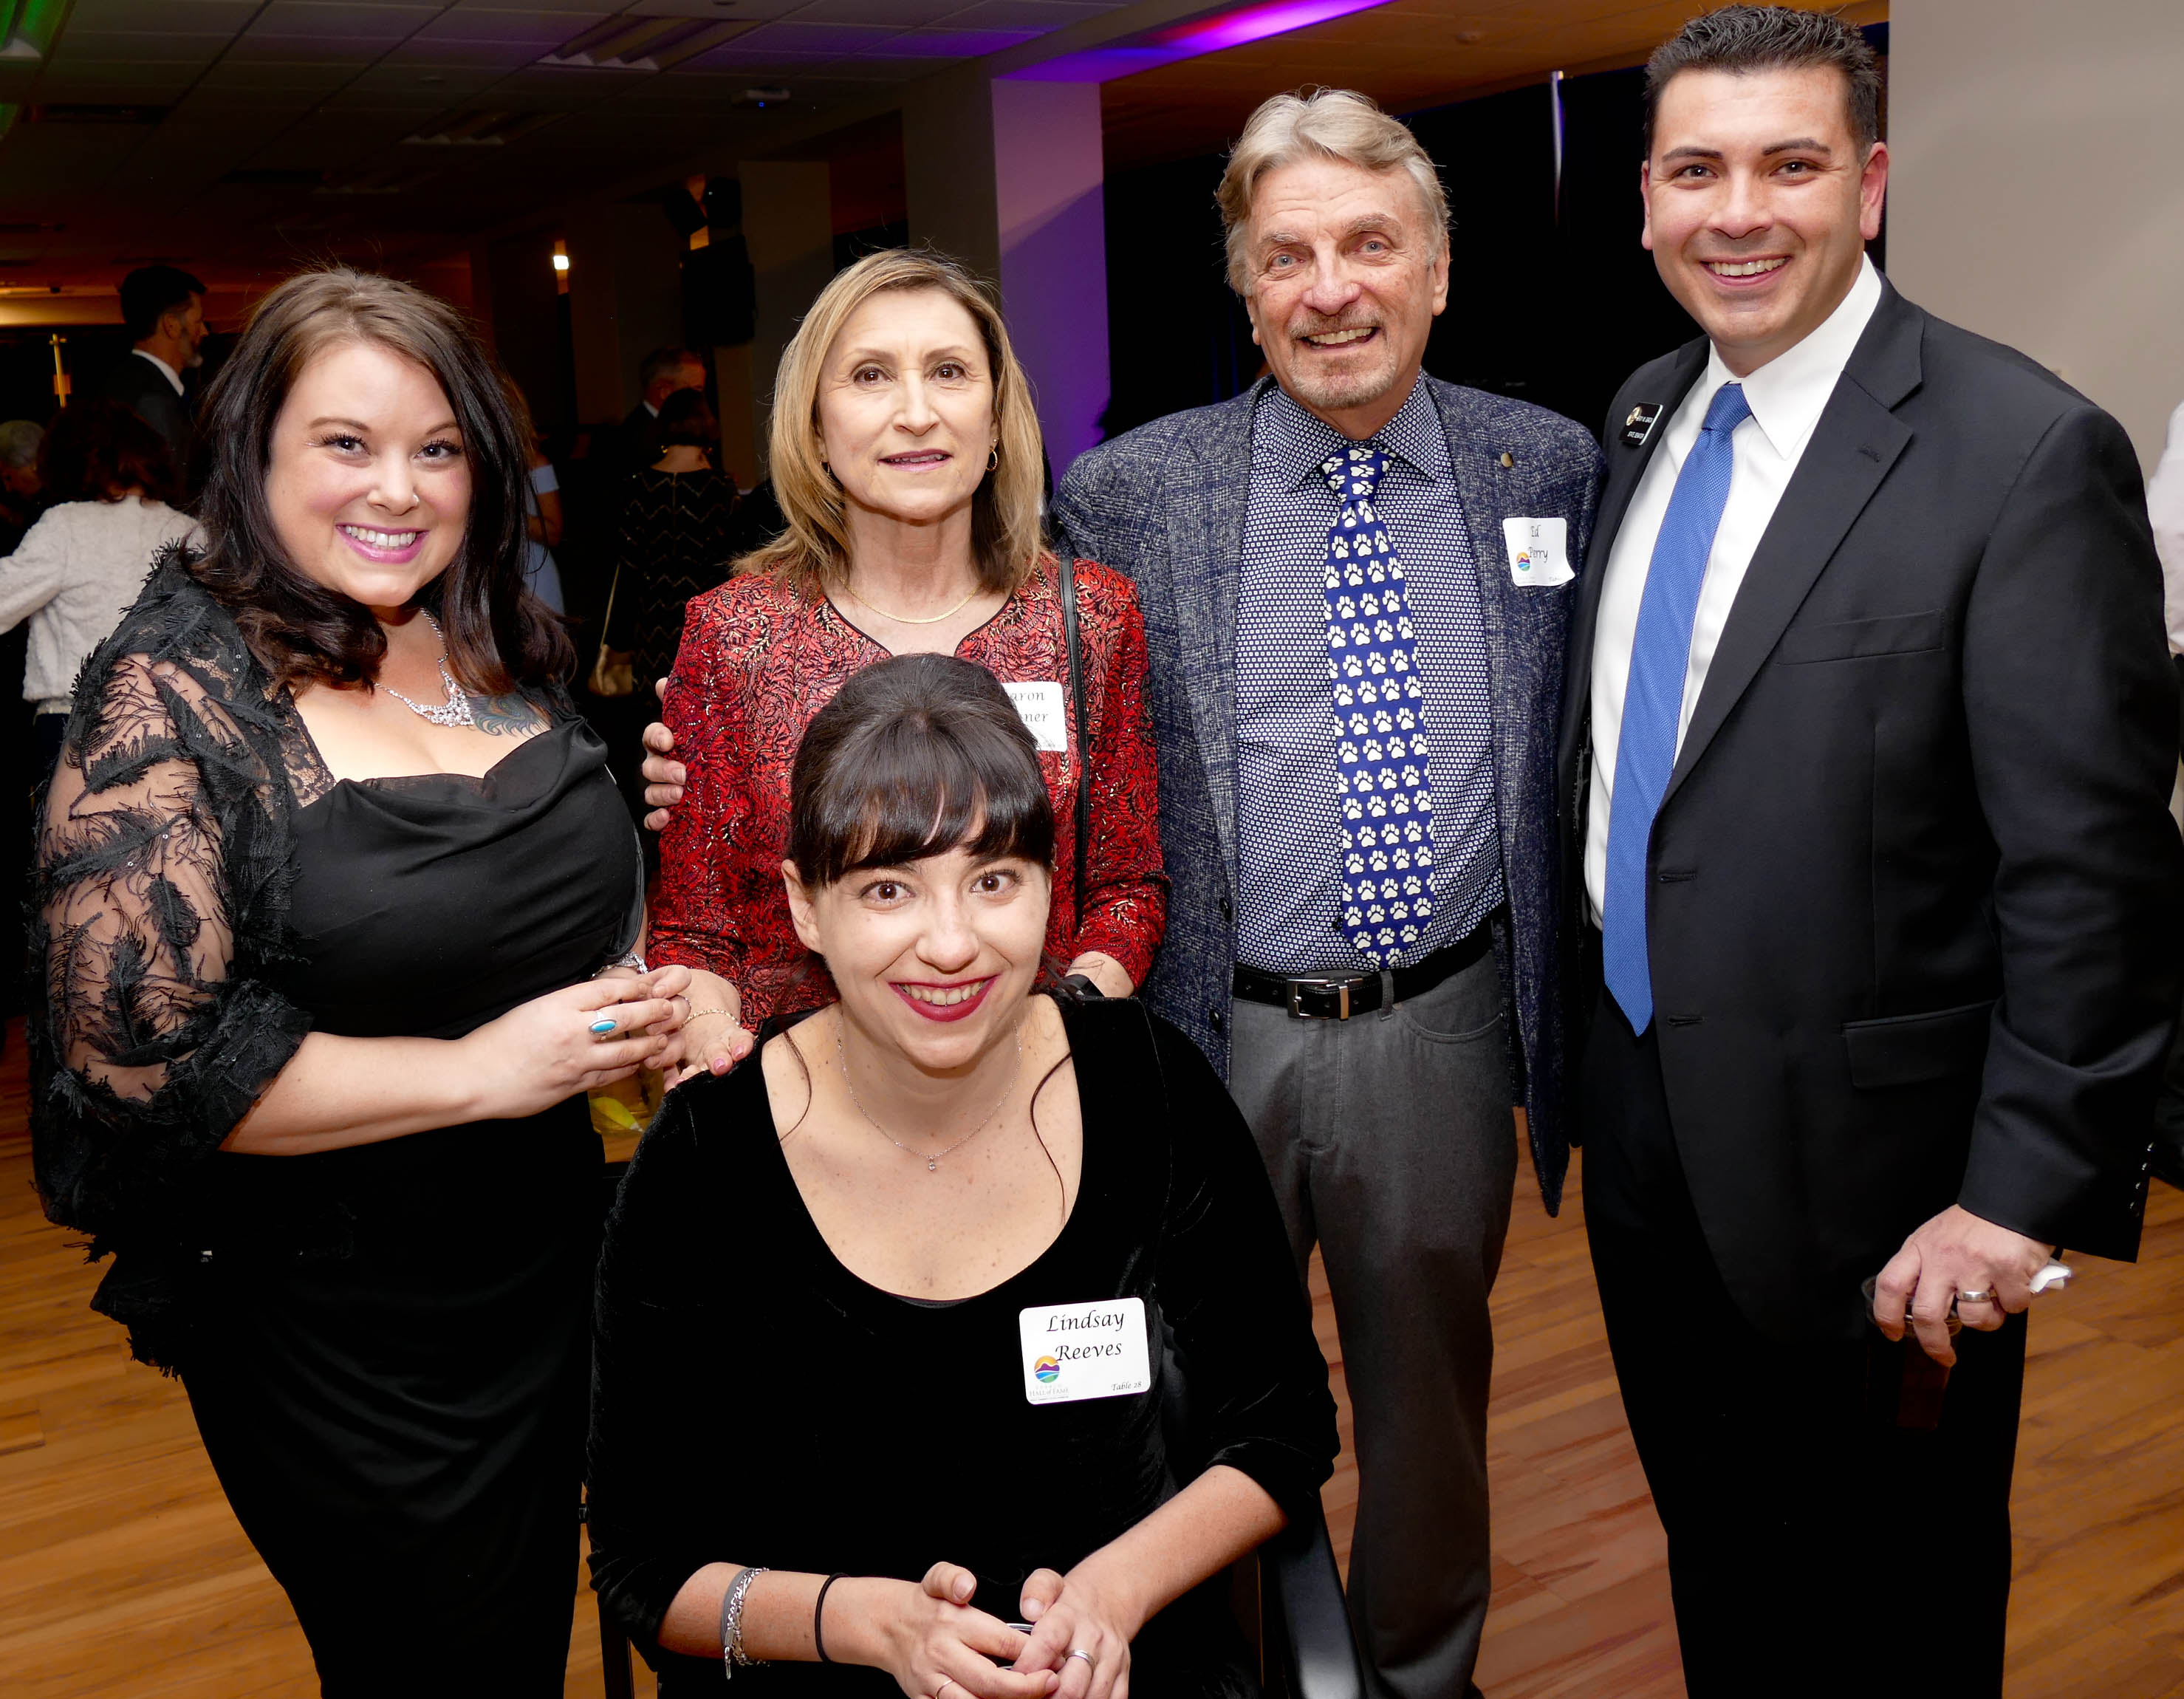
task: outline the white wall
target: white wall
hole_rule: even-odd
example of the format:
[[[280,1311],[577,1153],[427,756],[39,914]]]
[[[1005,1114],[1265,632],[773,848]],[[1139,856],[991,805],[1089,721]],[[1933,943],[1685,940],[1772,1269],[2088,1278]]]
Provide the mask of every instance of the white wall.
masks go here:
[[[2122,421],[2148,470],[2159,455],[2167,416],[2184,397],[2184,0],[1894,0],[1891,8],[1890,137],[1894,164],[1888,237],[1890,277],[1908,298],[1944,318],[2018,348],[2048,366]]]

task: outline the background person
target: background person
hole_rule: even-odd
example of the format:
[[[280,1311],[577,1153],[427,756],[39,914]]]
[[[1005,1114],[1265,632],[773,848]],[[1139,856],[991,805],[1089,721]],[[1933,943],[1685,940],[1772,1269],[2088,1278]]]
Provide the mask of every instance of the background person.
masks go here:
[[[157,554],[195,530],[192,520],[167,504],[179,499],[177,474],[166,443],[151,426],[118,403],[91,401],[64,412],[42,444],[41,483],[52,502],[13,554],[0,561],[0,629],[9,629],[27,617],[31,626],[22,695],[35,706],[33,758],[37,784],[53,772],[76,679],[85,662],[136,599]]]
[[[1089,785],[1089,850],[1078,912],[1074,831],[1062,833],[1048,944],[1057,957],[1110,995],[1126,996],[1147,970],[1164,921],[1167,890],[1155,824],[1156,774],[1143,693],[1145,652],[1137,603],[1124,579],[1089,560],[1075,564],[1086,723],[1072,706],[1058,565],[1039,534],[1042,453],[1028,387],[992,301],[957,263],[928,253],[890,249],[857,261],[822,289],[783,356],[771,428],[771,467],[789,527],[721,588],[692,602],[666,701],[666,716],[688,766],[689,794],[664,834],[651,949],[657,960],[708,967],[734,985],[746,1026],[772,1012],[797,950],[777,870],[788,826],[788,775],[805,726],[851,674],[894,653],[951,653],[988,667],[1041,720],[1040,756],[1057,820],[1072,822],[1079,787]]]
[[[85,671],[42,819],[32,947],[51,995],[33,1019],[35,1173],[49,1215],[115,1256],[92,1304],[130,1329],[132,1354],[182,1377],[201,1436],[238,1519],[297,1610],[328,1696],[380,1695],[403,1688],[558,1696],[566,1655],[601,1155],[581,1093],[677,1057],[683,974],[591,978],[630,950],[640,923],[640,857],[593,734],[566,707],[569,641],[522,586],[524,450],[485,355],[454,308],[393,280],[332,270],[292,278],[268,294],[211,394],[203,554],[171,553]]]
[[[568,611],[558,565],[552,550],[562,539],[564,520],[556,470],[544,452],[526,399],[514,379],[503,370],[499,380],[525,453],[527,468],[525,501],[526,560],[525,582],[530,592],[554,613],[563,616]]]
[[[2025,357],[1936,320],[1893,292],[1864,255],[1880,225],[1888,169],[1874,55],[1858,31],[1823,13],[1740,5],[1695,19],[1650,60],[1644,235],[1665,283],[1708,334],[1634,374],[1610,409],[1602,537],[1574,617],[1559,794],[1574,800],[1562,861],[1585,930],[1570,1006],[1588,1016],[1581,1086],[1585,1219],[1625,1410],[1665,1528],[1686,1685],[1691,1695],[1999,1695],[2011,1565],[2008,1511],[2031,1278],[2057,1245],[2114,1257],[2136,1253],[2152,1111],[2184,963],[2184,849],[2165,808],[2177,762],[2177,694],[2161,641],[2160,588],[2133,450],[2118,424]],[[1953,1369],[1934,1428],[1909,1426],[1898,1380],[1921,1350]]]
[[[809,723],[795,763],[783,878],[800,944],[825,961],[839,999],[766,1042],[757,1065],[676,1089],[645,1138],[616,1206],[601,1268],[590,1478],[593,1582],[674,1694],[719,1688],[725,1624],[747,1656],[801,1667],[737,1671],[738,1691],[854,1694],[1016,1699],[1245,1694],[1256,1690],[1222,1587],[1193,1590],[1315,1504],[1337,1446],[1325,1373],[1265,1178],[1235,1109],[1192,1045],[1135,1003],[1058,999],[1043,968],[1057,824],[1034,739],[1000,683],[970,662],[925,653],[883,660],[855,674]],[[1094,1381],[1060,1326],[1027,1350],[1025,1317],[1116,1322],[1098,1336],[1145,1372]],[[1198,1433],[1184,1453],[1162,1424],[1171,1328]],[[721,1467],[724,1423],[744,1463]]]
[[[204,283],[191,274],[170,265],[140,267],[124,276],[120,291],[125,326],[132,341],[131,351],[106,373],[99,394],[136,412],[165,439],[178,478],[187,480],[190,472],[192,407],[185,388],[184,375],[201,362],[201,347],[209,329],[203,313]]]
[[[735,486],[713,464],[719,428],[700,391],[681,389],[662,404],[657,423],[661,456],[630,480],[621,521],[615,583],[615,615],[607,639],[611,649],[633,654],[636,678],[645,682],[666,677],[672,667],[691,599],[721,585],[730,575],[732,517],[737,498]]]

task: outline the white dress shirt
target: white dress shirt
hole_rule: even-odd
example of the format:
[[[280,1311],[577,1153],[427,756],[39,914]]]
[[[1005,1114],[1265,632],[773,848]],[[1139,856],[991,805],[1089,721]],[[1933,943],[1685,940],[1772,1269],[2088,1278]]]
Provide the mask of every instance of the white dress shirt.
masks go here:
[[[1677,733],[1680,748],[1738,589],[1814,428],[1883,294],[1879,275],[1867,259],[1845,298],[1823,323],[1797,344],[1740,380],[1728,370],[1718,349],[1711,351],[1706,370],[1673,415],[1631,499],[1607,560],[1596,617],[1591,684],[1592,768],[1584,872],[1592,918],[1597,924],[1603,912],[1607,838],[1624,701],[1641,604],[1658,536],[1685,459],[1695,446],[1714,394],[1725,382],[1741,382],[1752,415],[1733,432],[1733,480],[1710,554],[1696,612]]]
[[[184,384],[179,373],[161,358],[140,348],[131,349],[135,355],[151,363],[166,379],[178,397],[184,394]]]
[[[2164,575],[2165,621],[2171,652],[2184,655],[2184,405],[2172,414],[2167,430],[2164,451],[2147,487],[2147,499],[2157,551]]]

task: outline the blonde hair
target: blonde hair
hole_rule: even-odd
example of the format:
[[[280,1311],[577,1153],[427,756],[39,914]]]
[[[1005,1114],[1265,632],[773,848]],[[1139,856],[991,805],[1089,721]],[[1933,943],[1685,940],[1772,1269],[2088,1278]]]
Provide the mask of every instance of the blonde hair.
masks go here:
[[[1427,220],[1438,234],[1440,252],[1447,245],[1450,216],[1445,189],[1434,163],[1406,125],[1381,110],[1368,97],[1349,90],[1318,88],[1271,97],[1254,112],[1232,151],[1217,193],[1225,231],[1228,282],[1238,295],[1250,295],[1249,242],[1252,200],[1259,182],[1268,172],[1306,159],[1334,159],[1377,173],[1404,170],[1418,190]]]
[[[846,581],[849,563],[845,495],[824,461],[817,412],[818,392],[826,356],[846,322],[868,301],[883,292],[932,290],[963,306],[978,327],[994,376],[994,462],[973,496],[972,549],[983,589],[1015,591],[1045,555],[1040,521],[1045,471],[1040,431],[1028,380],[1012,352],[1001,314],[984,285],[961,263],[931,250],[898,249],[869,254],[838,274],[819,294],[782,354],[768,432],[771,477],[788,528],[737,564],[738,572],[768,571],[802,594],[813,597]]]

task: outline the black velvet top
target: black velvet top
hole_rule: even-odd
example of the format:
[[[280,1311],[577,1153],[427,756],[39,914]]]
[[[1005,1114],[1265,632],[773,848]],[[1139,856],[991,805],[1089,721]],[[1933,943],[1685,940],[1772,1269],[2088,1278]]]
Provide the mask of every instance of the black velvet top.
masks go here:
[[[1063,1005],[1084,1131],[1079,1195],[1056,1240],[1028,1267],[987,1292],[946,1306],[925,1306],[866,1284],[835,1258],[811,1219],[780,1150],[760,1067],[677,1089],[643,1140],[610,1218],[598,1292],[590,1468],[593,1582],[672,1692],[722,1681],[721,1663],[660,1653],[656,1637],[667,1607],[689,1575],[711,1561],[918,1579],[936,1560],[964,1564],[979,1577],[978,1607],[1010,1621],[1033,1569],[1067,1569],[1145,1518],[1205,1466],[1225,1462],[1253,1478],[1294,1516],[1313,1506],[1338,1446],[1327,1375],[1269,1185],[1241,1116],[1196,1048],[1134,1002]],[[1154,1383],[1145,1393],[1033,1406],[1027,1398],[1017,1326],[1023,1308],[1134,1296],[1145,1301]],[[1216,1601],[1199,1593],[1148,1624],[1134,1652],[1133,1695],[1205,1694],[1242,1687]],[[884,1699],[897,1690],[883,1671],[794,1663],[738,1672],[737,1690]],[[1178,1402],[1188,1403],[1188,1433],[1174,1432]]]

